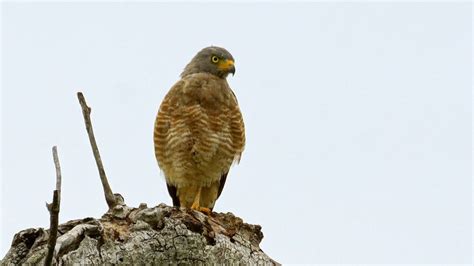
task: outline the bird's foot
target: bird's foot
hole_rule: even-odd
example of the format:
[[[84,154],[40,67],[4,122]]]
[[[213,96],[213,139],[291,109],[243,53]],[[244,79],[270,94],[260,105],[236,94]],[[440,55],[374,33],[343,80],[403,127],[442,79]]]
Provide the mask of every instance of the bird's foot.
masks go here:
[[[203,207],[199,207],[199,208],[198,210],[203,213],[207,215],[210,215],[212,211],[208,208]]]
[[[192,210],[195,210],[203,213],[207,215],[210,215],[212,211],[208,208],[199,206],[198,204],[193,204],[191,207]]]

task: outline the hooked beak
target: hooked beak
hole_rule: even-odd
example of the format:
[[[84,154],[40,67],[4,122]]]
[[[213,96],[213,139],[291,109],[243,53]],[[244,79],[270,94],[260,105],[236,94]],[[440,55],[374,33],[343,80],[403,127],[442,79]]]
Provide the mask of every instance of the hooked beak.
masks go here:
[[[234,61],[230,59],[226,59],[226,60],[221,61],[218,66],[218,68],[222,71],[224,71],[228,73],[232,73],[233,76],[235,74],[235,70]]]

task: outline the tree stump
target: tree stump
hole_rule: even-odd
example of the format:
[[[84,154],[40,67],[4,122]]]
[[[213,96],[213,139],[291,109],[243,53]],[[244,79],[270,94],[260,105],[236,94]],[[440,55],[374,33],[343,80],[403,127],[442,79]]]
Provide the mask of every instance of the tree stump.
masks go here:
[[[212,264],[217,265],[226,264],[279,265],[260,249],[259,244],[263,237],[260,226],[245,223],[239,218],[230,213],[213,213],[209,216],[191,209],[178,209],[162,204],[149,209],[145,204],[141,204],[139,208],[132,208],[122,204],[116,206],[105,214],[100,219],[90,218],[69,221],[58,226],[58,236],[54,251],[53,264],[66,265],[78,264],[82,265],[97,264],[125,264],[130,265],[141,264],[188,264],[193,265]],[[1,265],[34,264],[40,264],[44,263],[48,248],[49,231],[42,228],[30,228],[19,232],[14,237],[11,248],[1,262]]]

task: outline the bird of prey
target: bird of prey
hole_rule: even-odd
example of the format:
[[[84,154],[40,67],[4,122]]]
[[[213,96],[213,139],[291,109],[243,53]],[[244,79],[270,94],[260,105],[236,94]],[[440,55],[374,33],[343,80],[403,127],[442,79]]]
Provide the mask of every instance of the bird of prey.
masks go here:
[[[245,133],[243,119],[236,97],[226,80],[229,73],[235,74],[234,58],[225,48],[210,46],[199,51],[186,66],[181,74],[181,79],[171,87],[161,104],[155,121],[154,132],[154,143],[156,159],[165,176],[168,191],[172,199],[174,206],[190,208],[209,214],[212,210],[223,189],[230,168],[233,162],[239,162],[245,145]]]

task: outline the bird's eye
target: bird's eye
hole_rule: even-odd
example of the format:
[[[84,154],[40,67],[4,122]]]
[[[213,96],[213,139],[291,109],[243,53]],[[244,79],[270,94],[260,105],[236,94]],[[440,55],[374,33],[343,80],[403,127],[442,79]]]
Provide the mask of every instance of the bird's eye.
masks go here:
[[[220,59],[216,56],[212,56],[211,59],[211,60],[213,63],[217,63],[219,60]]]

